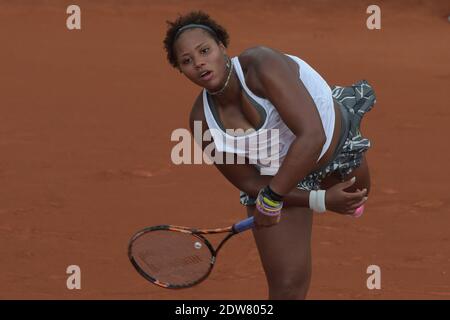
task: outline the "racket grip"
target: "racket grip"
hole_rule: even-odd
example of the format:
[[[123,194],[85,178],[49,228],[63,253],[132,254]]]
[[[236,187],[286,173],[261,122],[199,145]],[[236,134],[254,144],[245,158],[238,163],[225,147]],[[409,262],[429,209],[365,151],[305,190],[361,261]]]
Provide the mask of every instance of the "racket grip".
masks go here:
[[[239,233],[245,231],[254,227],[254,217],[250,217],[246,219],[241,221],[240,221],[233,225],[233,230],[235,233]]]

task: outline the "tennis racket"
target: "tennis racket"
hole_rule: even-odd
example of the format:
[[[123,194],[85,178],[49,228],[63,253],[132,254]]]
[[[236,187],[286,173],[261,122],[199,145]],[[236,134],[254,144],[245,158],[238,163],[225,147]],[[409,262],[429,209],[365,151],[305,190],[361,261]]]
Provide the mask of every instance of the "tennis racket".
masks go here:
[[[252,228],[254,224],[254,218],[250,217],[226,228],[210,229],[198,229],[186,227],[169,225],[160,225],[146,228],[138,232],[131,238],[128,248],[128,256],[135,269],[146,279],[152,283],[164,288],[177,289],[191,287],[198,284],[207,278],[213,269],[218,252],[227,241],[235,235]],[[218,234],[221,233],[228,233],[215,249],[204,235],[209,234]]]

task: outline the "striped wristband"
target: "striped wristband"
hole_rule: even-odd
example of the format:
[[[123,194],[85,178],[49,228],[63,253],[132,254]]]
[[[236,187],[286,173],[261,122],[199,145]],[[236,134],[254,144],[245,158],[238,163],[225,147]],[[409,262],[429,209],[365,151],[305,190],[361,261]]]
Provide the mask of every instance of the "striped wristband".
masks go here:
[[[258,211],[265,215],[270,216],[277,216],[281,214],[281,210],[283,205],[282,197],[276,194],[267,186],[265,188],[261,189],[257,196],[256,203],[256,207]]]

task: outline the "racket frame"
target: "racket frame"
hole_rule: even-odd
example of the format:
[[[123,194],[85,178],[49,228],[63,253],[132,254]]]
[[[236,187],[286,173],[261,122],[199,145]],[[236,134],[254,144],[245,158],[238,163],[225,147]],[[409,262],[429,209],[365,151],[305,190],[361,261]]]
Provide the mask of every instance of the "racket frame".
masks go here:
[[[224,243],[236,233],[231,227],[216,229],[199,229],[170,225],[160,225],[156,226],[148,227],[137,232],[131,239],[128,246],[128,257],[130,261],[139,274],[152,283],[161,287],[171,289],[179,289],[188,288],[196,285],[205,280],[211,273],[215,263],[217,255]],[[132,247],[135,240],[149,232],[155,232],[153,231],[182,232],[191,235],[202,241],[207,247],[211,254],[210,264],[208,270],[205,275],[193,282],[183,285],[176,285],[161,281],[144,272],[135,259],[132,253]],[[222,239],[216,250],[212,245],[207,238],[202,235],[209,234],[228,233],[228,235]]]

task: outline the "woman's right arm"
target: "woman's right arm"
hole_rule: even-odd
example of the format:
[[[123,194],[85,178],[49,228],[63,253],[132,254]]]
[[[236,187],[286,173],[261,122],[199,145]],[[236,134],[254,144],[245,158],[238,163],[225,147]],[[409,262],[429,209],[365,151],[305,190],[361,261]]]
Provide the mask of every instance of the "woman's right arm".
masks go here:
[[[217,168],[227,180],[231,183],[238,189],[246,193],[252,197],[256,198],[260,190],[269,184],[273,176],[261,175],[254,165],[246,163],[244,164],[238,164],[236,155],[228,155],[234,157],[233,164],[222,164],[214,163]],[[356,209],[364,202],[364,192],[357,192],[351,193],[343,191],[353,184],[350,180],[337,184],[328,189],[326,195],[326,206],[328,210],[343,214],[353,214]],[[284,196],[283,202],[283,206],[290,206],[309,207],[309,195],[310,191],[301,190],[294,188],[291,192]],[[194,134],[194,121],[201,121],[202,136],[208,128],[203,111],[203,104],[201,95],[199,95],[192,109],[190,116],[190,125],[191,133]],[[207,145],[214,142],[206,141],[202,141],[202,151],[204,151]],[[214,158],[217,151],[213,149],[212,156]],[[225,154],[219,154],[221,159],[225,159]]]
[[[256,198],[260,190],[269,184],[273,176],[261,175],[257,169],[252,164],[215,164],[218,169],[227,180],[232,183],[235,187],[251,196],[251,197]],[[338,183],[327,189],[325,202],[327,210],[342,214],[354,214],[355,210],[365,202],[364,197],[366,192],[358,191],[352,193],[343,191],[351,186],[354,182],[349,180],[341,183]],[[294,206],[309,208],[309,197],[310,191],[306,191],[295,188],[283,197],[283,207]]]

